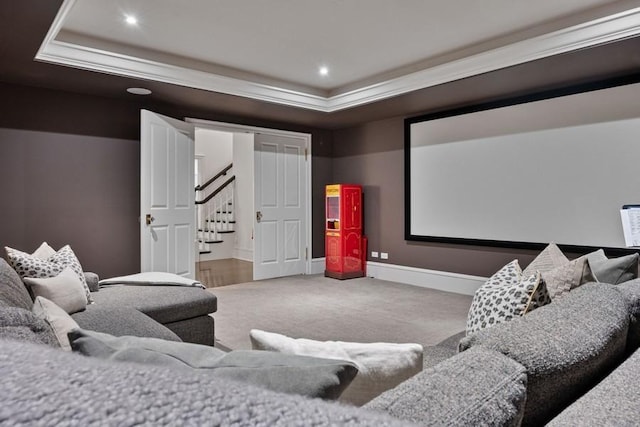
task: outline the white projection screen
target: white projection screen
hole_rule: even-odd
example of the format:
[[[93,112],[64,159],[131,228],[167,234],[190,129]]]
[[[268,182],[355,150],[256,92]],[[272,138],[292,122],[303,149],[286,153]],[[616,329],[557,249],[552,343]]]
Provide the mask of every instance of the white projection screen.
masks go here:
[[[510,247],[539,248],[551,242],[579,250],[587,248],[625,248],[620,212],[622,205],[640,204],[640,82],[592,90],[581,89],[571,95],[541,94],[535,98],[512,100],[408,119],[405,123],[405,218],[405,239]]]

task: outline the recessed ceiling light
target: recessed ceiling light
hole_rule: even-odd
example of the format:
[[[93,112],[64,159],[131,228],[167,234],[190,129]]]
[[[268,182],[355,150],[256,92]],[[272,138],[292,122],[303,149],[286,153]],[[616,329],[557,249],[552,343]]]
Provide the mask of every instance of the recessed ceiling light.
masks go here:
[[[321,66],[319,69],[319,74],[322,76],[327,76],[329,74],[329,70],[328,67],[324,66]]]
[[[132,94],[141,95],[148,95],[152,93],[152,91],[148,89],[144,88],[135,87],[131,87],[131,88],[126,89],[126,91]]]
[[[125,22],[130,25],[136,25],[138,21],[136,17],[132,15],[126,15],[125,18]]]

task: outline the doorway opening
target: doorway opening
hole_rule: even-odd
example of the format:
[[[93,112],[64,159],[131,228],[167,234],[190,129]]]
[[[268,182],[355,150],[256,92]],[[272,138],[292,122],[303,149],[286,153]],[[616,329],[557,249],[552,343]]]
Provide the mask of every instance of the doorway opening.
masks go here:
[[[196,225],[198,232],[196,256],[196,278],[207,287],[216,287],[273,277],[307,273],[311,271],[311,261],[308,256],[311,248],[311,135],[193,119],[186,120],[195,125],[194,167],[196,188],[202,188],[196,194]],[[212,193],[225,194],[232,194],[210,207],[200,206],[199,202],[211,197]],[[226,183],[231,190],[222,190]],[[202,189],[209,181],[214,182]]]

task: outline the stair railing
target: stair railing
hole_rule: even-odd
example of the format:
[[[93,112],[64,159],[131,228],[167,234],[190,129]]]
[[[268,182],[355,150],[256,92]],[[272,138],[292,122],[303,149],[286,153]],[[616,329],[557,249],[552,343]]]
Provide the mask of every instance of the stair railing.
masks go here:
[[[202,200],[196,200],[199,248],[201,252],[206,251],[209,244],[222,242],[220,235],[222,233],[233,231],[233,225],[235,222],[235,216],[233,207],[235,195],[235,176],[232,176]],[[195,188],[197,196],[201,194],[200,192],[216,180],[227,173],[231,169],[232,163],[204,184]]]

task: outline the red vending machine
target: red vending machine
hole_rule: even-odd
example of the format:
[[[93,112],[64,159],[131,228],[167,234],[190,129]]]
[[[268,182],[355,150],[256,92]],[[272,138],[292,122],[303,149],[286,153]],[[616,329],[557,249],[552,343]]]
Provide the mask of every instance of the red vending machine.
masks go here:
[[[326,186],[325,256],[326,260],[325,276],[340,279],[347,279],[365,276],[366,246],[366,239],[363,235],[362,187],[358,185],[340,184]]]

